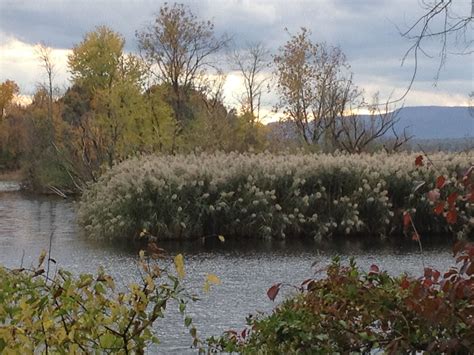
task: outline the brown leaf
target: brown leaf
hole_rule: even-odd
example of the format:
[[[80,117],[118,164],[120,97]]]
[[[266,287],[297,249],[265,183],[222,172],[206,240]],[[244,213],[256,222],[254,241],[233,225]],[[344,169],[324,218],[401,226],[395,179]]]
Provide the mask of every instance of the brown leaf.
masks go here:
[[[453,209],[449,211],[448,212],[446,216],[446,221],[450,224],[456,224],[457,220],[457,211]]]
[[[459,254],[466,246],[467,243],[464,241],[460,240],[455,243],[453,247],[453,252],[454,256]]]
[[[410,226],[411,222],[411,217],[410,213],[405,211],[403,214],[403,225],[405,230]]]
[[[424,156],[420,155],[416,157],[415,161],[415,165],[418,166],[423,166],[423,157]]]
[[[35,271],[33,275],[33,277],[43,274],[45,271],[44,269],[39,269]]]
[[[274,301],[280,290],[281,284],[282,283],[277,283],[268,289],[267,294],[268,298],[272,301]]]
[[[370,273],[379,273],[379,267],[377,265],[373,264],[370,267]]]

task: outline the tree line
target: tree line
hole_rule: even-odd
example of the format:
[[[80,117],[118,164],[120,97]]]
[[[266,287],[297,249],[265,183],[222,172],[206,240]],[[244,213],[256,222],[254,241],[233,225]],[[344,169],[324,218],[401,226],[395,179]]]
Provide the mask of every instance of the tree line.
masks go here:
[[[394,130],[398,117],[387,106],[380,106],[378,99],[369,107],[362,91],[354,83],[349,63],[341,48],[311,41],[311,31],[304,28],[292,36],[273,54],[261,43],[250,43],[246,47],[230,52],[230,39],[226,36],[217,36],[212,22],[198,18],[187,5],[164,4],[150,25],[136,32],[138,51],[134,54],[125,52],[125,39],[121,34],[106,26],[100,26],[85,34],[82,41],[74,46],[67,60],[72,84],[59,95],[54,84],[55,66],[50,47],[38,46],[38,58],[47,78],[46,83],[39,86],[27,106],[15,104],[15,97],[19,92],[18,85],[10,79],[0,85],[0,169],[23,168],[27,179],[34,185],[72,186],[79,188],[88,180],[96,180],[104,169],[133,155],[153,152],[171,154],[196,150],[246,151],[284,148],[291,144],[328,151],[337,149],[357,153],[378,147],[396,151],[409,137]],[[295,130],[294,139],[289,140],[262,124],[262,97],[268,89],[279,96],[274,108],[290,125],[282,127]],[[226,78],[218,59],[226,57],[226,65],[239,73],[243,81],[243,92],[238,94],[238,107],[228,108],[224,102],[223,86]],[[371,115],[361,120],[354,112],[363,106],[370,109]],[[393,139],[384,138],[391,131]]]

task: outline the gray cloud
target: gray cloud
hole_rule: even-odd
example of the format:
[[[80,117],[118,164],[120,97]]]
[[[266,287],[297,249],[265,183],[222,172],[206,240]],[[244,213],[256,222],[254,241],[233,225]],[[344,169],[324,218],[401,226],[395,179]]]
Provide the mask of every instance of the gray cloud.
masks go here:
[[[356,81],[367,82],[374,78],[390,82],[395,86],[404,86],[411,75],[413,66],[410,57],[403,68],[399,62],[410,44],[399,35],[396,25],[403,29],[422,13],[417,1],[409,0],[312,0],[275,1],[229,0],[225,1],[211,0],[193,1],[182,1],[189,5],[200,18],[213,20],[218,35],[226,34],[233,36],[236,46],[242,46],[248,41],[261,41],[274,51],[289,38],[284,29],[294,33],[303,26],[311,30],[314,41],[324,41],[342,48],[352,65]],[[43,41],[54,48],[69,48],[81,41],[85,33],[98,25],[104,24],[123,34],[127,42],[127,50],[136,51],[135,32],[151,22],[163,1],[139,0],[120,1],[116,0],[76,1],[45,0],[41,1],[0,0],[0,32],[3,37],[14,37],[31,44]],[[465,56],[450,56],[441,77],[440,86],[446,81],[456,82],[458,86],[446,85],[456,93],[466,93],[472,90],[472,66],[468,64],[472,58]],[[418,79],[419,85],[427,89],[432,86],[439,58],[421,58]],[[426,48],[434,54],[439,47],[439,43],[431,41]],[[459,4],[459,12],[470,11],[468,2]]]

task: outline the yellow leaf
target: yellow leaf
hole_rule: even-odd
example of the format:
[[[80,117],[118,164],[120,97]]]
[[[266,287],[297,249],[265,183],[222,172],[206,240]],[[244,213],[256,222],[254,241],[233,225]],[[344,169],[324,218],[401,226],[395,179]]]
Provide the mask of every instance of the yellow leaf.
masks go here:
[[[207,281],[211,284],[219,285],[221,282],[220,278],[214,274],[207,274],[206,278],[206,282]]]
[[[64,342],[67,338],[67,334],[64,328],[59,328],[56,334],[58,341],[60,344]]]
[[[177,273],[180,278],[185,278],[184,259],[182,254],[179,254],[174,257],[174,261]]]
[[[148,289],[150,290],[154,290],[155,286],[155,284],[152,277],[150,275],[146,275],[145,277],[145,281]]]
[[[207,274],[206,277],[203,288],[205,293],[209,292],[210,288],[210,285],[213,284],[217,285],[221,283],[221,281],[219,277],[214,274]]]
[[[225,242],[225,239],[223,235],[219,235],[218,238],[221,242]]]
[[[43,249],[41,252],[40,256],[39,257],[38,264],[38,268],[42,265],[45,259],[46,255],[46,250]]]
[[[45,331],[49,329],[53,324],[53,320],[51,319],[44,319],[43,322],[43,326]]]
[[[144,250],[140,250],[139,253],[139,257],[140,259],[144,259],[145,255],[145,251]]]

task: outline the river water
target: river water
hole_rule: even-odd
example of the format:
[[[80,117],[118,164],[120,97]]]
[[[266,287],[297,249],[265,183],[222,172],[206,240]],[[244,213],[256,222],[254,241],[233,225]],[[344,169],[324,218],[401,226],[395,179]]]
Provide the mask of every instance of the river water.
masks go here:
[[[309,242],[281,241],[277,242],[250,240],[240,243],[229,241],[208,240],[183,243],[164,243],[160,245],[171,254],[183,253],[185,257],[186,283],[189,288],[200,295],[200,300],[189,305],[188,309],[202,338],[220,334],[227,329],[242,329],[245,324],[245,317],[258,311],[270,312],[275,305],[266,296],[267,289],[276,282],[295,284],[314,275],[312,264],[316,262],[318,266],[327,265],[336,253],[344,259],[354,256],[359,266],[366,270],[374,263],[395,275],[403,273],[418,275],[422,272],[422,259],[426,265],[445,271],[452,261],[449,245],[436,245],[426,246],[421,258],[416,243],[401,246],[365,244],[352,242],[327,246]],[[0,182],[0,264],[9,267],[16,267],[35,264],[42,249],[47,249],[52,235],[51,257],[55,259],[59,267],[78,272],[94,273],[101,266],[116,279],[117,284],[124,286],[139,279],[136,248],[126,245],[93,241],[84,236],[77,224],[74,201],[51,197],[25,195],[18,190],[16,183]],[[166,317],[156,323],[157,334],[163,343],[150,353],[188,353],[191,339],[183,325],[183,321],[176,311],[168,311]],[[208,294],[201,291],[206,273],[217,274],[223,283],[213,287]],[[276,301],[291,292],[288,287]]]

